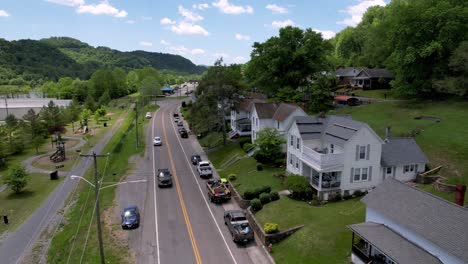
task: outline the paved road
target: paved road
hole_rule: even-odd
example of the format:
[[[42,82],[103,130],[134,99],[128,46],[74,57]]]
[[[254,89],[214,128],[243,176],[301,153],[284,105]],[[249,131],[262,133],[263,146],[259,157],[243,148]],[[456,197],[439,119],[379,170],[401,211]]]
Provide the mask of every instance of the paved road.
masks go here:
[[[270,263],[261,248],[255,241],[245,246],[239,246],[232,242],[232,238],[223,221],[223,213],[226,208],[232,209],[237,207],[234,201],[221,205],[216,205],[208,202],[205,189],[205,181],[199,178],[195,173],[195,167],[189,161],[190,156],[195,153],[200,153],[201,149],[193,135],[188,139],[182,138],[178,135],[176,125],[173,121],[172,114],[180,103],[177,99],[160,102],[160,108],[154,115],[147,132],[146,140],[148,145],[145,158],[135,175],[130,176],[127,180],[135,180],[148,179],[146,184],[130,184],[122,185],[119,189],[119,202],[120,210],[129,205],[136,204],[141,208],[141,224],[140,228],[128,231],[130,246],[136,253],[137,263],[243,263]],[[154,171],[159,168],[169,168],[173,174],[174,184],[173,188],[161,189],[156,186]],[[159,147],[152,147],[152,136],[162,136],[163,146]]]
[[[1,242],[0,249],[0,263],[4,263],[8,264],[13,263],[19,263],[26,254],[28,254],[32,246],[35,243],[39,236],[56,214],[63,206],[65,201],[75,187],[78,181],[67,177],[63,181],[48,198],[32,215],[23,225],[15,231],[8,234],[6,238]],[[120,126],[122,119],[118,119],[109,132],[92,148],[88,154],[92,154],[92,150],[99,154],[116,131]],[[82,158],[70,172],[69,175],[83,175],[92,163],[90,159],[86,158]],[[9,220],[14,222],[14,217]]]

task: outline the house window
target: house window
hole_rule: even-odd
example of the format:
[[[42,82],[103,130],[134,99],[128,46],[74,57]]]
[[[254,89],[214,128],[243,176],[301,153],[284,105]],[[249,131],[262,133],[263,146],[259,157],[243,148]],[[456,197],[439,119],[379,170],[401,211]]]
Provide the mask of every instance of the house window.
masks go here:
[[[330,147],[330,153],[334,153],[334,144],[331,144]]]
[[[277,129],[279,129],[280,124],[278,120],[277,123]]]
[[[297,170],[299,167],[299,161],[298,163],[299,160],[296,156],[295,161],[295,166]]]
[[[362,168],[361,179],[363,181],[367,181],[368,179],[368,168]]]
[[[366,157],[366,146],[359,146],[359,159],[365,159]]]
[[[290,145],[293,146],[294,146],[294,137],[292,134],[290,137]]]
[[[414,170],[414,166],[416,165],[412,164],[410,166],[410,171],[413,172]]]
[[[354,181],[360,181],[360,168],[355,168],[354,171]]]
[[[258,126],[258,118],[255,118],[256,124],[257,128]]]
[[[411,167],[409,165],[405,165],[404,167],[404,171],[405,173],[409,171],[409,167]]]
[[[392,168],[391,167],[387,167],[386,169],[386,173],[389,174],[393,173],[392,172]]]
[[[299,149],[300,149],[300,138],[297,138],[296,148]]]
[[[289,162],[292,166],[293,162],[293,156],[291,153],[290,156]]]

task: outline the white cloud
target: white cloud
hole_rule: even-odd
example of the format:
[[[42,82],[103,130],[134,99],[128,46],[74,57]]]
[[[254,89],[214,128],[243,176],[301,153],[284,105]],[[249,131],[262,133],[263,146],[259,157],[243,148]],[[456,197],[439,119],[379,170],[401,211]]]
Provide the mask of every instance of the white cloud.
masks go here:
[[[369,7],[374,6],[384,6],[387,4],[382,0],[359,0],[358,4],[352,6],[348,6],[345,10],[340,10],[340,12],[342,12],[347,13],[350,17],[346,18],[343,20],[337,22],[337,24],[341,24],[349,26],[355,26],[361,22],[363,14],[364,14]]]
[[[0,10],[0,17],[8,17],[11,15],[5,11],[6,10]]]
[[[266,6],[266,10],[267,9],[271,10],[274,14],[283,14],[288,13],[288,12],[287,8],[282,7],[275,4],[269,4]]]
[[[152,20],[152,17],[144,16],[142,16],[141,19],[144,20]]]
[[[213,57],[219,58],[223,57],[221,58],[229,58],[230,56],[229,54],[221,52],[217,53],[212,54]]]
[[[287,20],[281,21],[273,21],[271,25],[272,27],[277,28],[282,28],[288,26],[294,26],[295,24],[292,20],[288,19]]]
[[[110,5],[108,1],[102,1],[101,3],[96,5],[94,4],[85,5],[85,4],[81,5],[80,4],[76,10],[77,13],[87,13],[95,15],[107,15],[115,17],[120,18],[126,17],[129,14],[124,10],[120,10]]]
[[[313,31],[320,33],[321,33],[323,38],[325,39],[329,39],[333,38],[336,34],[336,32],[332,31],[324,30],[324,31],[316,29],[313,29]]]
[[[133,20],[127,20],[126,23],[130,24],[134,24],[136,22]]]
[[[54,3],[56,4],[68,6],[72,7],[84,5],[85,4],[84,0],[45,0],[48,2]]]
[[[193,6],[191,6],[195,9],[202,10],[208,9],[210,8],[209,4],[205,3],[202,3],[198,4],[193,4]]]
[[[187,54],[189,51],[189,49],[183,46],[171,46],[169,47],[168,48],[168,49],[178,54],[183,55]]]
[[[237,64],[244,63],[247,61],[246,58],[245,58],[241,56],[238,56],[234,58],[234,63],[239,63]]]
[[[206,52],[202,49],[193,49],[192,51],[191,49],[191,54],[194,55],[200,55],[205,53]]]
[[[170,45],[170,43],[164,40],[162,40],[161,39],[160,44],[168,46],[166,45]]]
[[[183,21],[179,23],[179,24],[171,26],[171,31],[172,31],[177,34],[184,35],[200,35],[207,36],[210,34],[204,28],[198,25]]]
[[[172,19],[170,19],[166,17],[164,19],[163,17],[160,21],[160,23],[164,25],[169,24],[174,24],[177,22],[170,20]]]
[[[153,43],[152,42],[144,41],[140,41],[139,45],[140,44],[142,46],[147,46],[148,47],[153,46]]]
[[[198,21],[203,20],[203,17],[197,14],[186,9],[179,5],[178,8],[179,14],[185,18],[186,20],[195,22]]]
[[[247,5],[248,6],[237,6],[232,4],[227,1],[229,0],[220,0],[217,2],[213,2],[212,4],[213,6],[218,8],[222,13],[230,14],[234,14],[235,15],[245,13],[252,14],[254,11],[252,7]]]
[[[240,41],[245,40],[247,41],[250,40],[250,36],[246,35],[243,35],[239,33],[237,33],[236,32],[235,37],[237,40],[242,40]]]

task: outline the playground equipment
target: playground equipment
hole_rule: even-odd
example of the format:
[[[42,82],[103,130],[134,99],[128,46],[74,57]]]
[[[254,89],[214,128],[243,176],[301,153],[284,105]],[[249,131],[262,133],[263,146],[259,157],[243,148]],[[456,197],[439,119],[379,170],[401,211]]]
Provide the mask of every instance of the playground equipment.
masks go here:
[[[65,150],[65,143],[66,142],[62,141],[60,134],[57,134],[56,139],[52,141],[56,143],[56,152],[54,153],[50,156],[50,160],[55,163],[61,162],[65,160],[66,159]]]

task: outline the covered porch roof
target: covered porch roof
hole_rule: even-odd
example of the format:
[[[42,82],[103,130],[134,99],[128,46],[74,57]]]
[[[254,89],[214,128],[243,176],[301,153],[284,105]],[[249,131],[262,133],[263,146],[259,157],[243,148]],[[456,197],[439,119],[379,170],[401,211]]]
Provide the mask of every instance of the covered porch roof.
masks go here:
[[[414,244],[394,231],[382,224],[371,222],[366,222],[357,224],[349,225],[348,228],[386,255],[398,263],[414,263],[437,264],[443,263],[437,258],[418,246]]]

